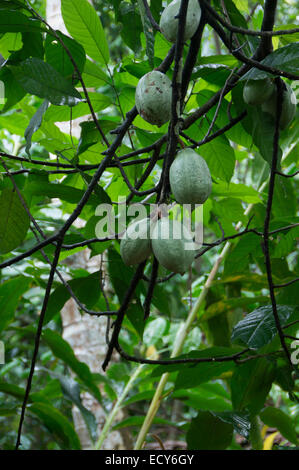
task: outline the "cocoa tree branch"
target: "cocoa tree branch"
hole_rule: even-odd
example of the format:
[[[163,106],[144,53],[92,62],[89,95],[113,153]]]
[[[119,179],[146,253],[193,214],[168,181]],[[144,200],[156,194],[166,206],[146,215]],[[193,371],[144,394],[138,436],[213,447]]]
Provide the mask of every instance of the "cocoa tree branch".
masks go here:
[[[278,313],[274,289],[274,284],[272,274],[271,262],[269,244],[269,230],[274,193],[276,170],[278,162],[278,158],[279,140],[280,130],[279,126],[282,109],[283,91],[283,85],[280,79],[276,79],[277,96],[276,101],[276,112],[275,129],[273,143],[273,152],[271,165],[269,186],[265,222],[264,220],[263,243],[265,262],[272,308],[274,319],[281,344],[290,365],[293,367],[289,350],[286,344]]]

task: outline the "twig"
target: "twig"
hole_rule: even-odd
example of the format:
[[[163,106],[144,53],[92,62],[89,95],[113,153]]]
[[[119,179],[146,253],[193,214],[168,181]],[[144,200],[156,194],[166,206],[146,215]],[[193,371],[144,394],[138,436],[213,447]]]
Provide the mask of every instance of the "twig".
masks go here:
[[[293,366],[289,351],[285,341],[283,331],[280,323],[274,290],[274,285],[272,275],[271,262],[269,244],[269,229],[273,199],[274,192],[276,171],[278,159],[279,137],[280,133],[279,126],[282,109],[282,103],[283,85],[280,79],[276,79],[277,94],[276,103],[276,114],[275,129],[273,143],[273,153],[272,157],[270,177],[265,221],[264,225],[263,238],[264,255],[271,301],[273,314],[276,326],[282,347],[291,366]]]

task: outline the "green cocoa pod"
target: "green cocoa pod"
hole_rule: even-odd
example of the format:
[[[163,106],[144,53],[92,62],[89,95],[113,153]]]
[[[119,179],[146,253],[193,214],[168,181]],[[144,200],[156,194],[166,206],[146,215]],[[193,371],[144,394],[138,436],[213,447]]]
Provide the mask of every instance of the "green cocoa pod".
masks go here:
[[[181,204],[201,204],[205,202],[211,193],[212,185],[211,175],[206,161],[195,151],[187,148],[179,151],[170,169],[170,184],[172,192],[177,202]]]
[[[248,80],[245,85],[243,91],[243,98],[245,102],[249,105],[259,105],[263,103],[268,100],[274,91],[275,86],[272,80],[268,78],[260,80]]]
[[[179,21],[177,17],[179,13],[181,1],[179,0],[173,0],[164,10],[161,16],[160,23],[161,32],[170,42],[175,43],[176,41],[178,30],[178,25]],[[198,0],[189,0],[188,8],[186,18],[185,31],[184,36],[184,40],[190,39],[195,33],[199,25],[201,17],[201,9],[199,5]]]
[[[287,88],[283,90],[283,94],[282,109],[280,120],[280,128],[283,129],[287,128],[294,118],[296,113],[296,96],[294,92],[291,87],[287,84],[285,84]],[[271,115],[275,120],[276,112],[277,92],[276,87],[269,100],[262,104],[262,111]]]
[[[152,251],[151,247],[150,230],[150,219],[143,219],[141,220],[133,221],[128,227],[122,239],[121,238],[120,250],[121,256],[125,264],[129,266],[141,263],[149,257]]]
[[[177,221],[169,219],[168,217],[163,217],[154,226],[152,234],[152,248],[155,256],[161,265],[172,272],[178,273],[182,274],[186,272],[193,262],[195,254],[195,246],[193,241],[191,232],[181,223]]]
[[[171,82],[166,75],[158,71],[152,71],[143,76],[139,81],[136,88],[135,101],[137,109],[141,117],[146,121],[159,127],[170,120],[171,114],[172,92]]]

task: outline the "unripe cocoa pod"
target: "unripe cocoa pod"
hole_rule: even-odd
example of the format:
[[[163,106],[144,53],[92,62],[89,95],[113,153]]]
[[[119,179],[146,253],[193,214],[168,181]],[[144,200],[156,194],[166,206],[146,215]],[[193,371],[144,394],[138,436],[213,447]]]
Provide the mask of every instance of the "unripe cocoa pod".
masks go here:
[[[158,71],[152,71],[143,76],[139,81],[136,88],[135,101],[137,109],[141,117],[148,122],[155,125],[160,126],[169,121],[171,114],[172,92],[171,82],[166,75]]]
[[[243,98],[245,102],[249,105],[259,105],[263,103],[269,99],[273,92],[275,88],[275,86],[272,80],[268,78],[260,80],[248,80],[245,85],[243,91]]]
[[[170,42],[174,43],[177,37],[179,20],[177,16],[179,13],[181,1],[179,0],[174,0],[165,8],[161,16],[160,23],[160,27],[163,34]],[[201,9],[199,5],[198,0],[189,0],[186,18],[184,37],[184,40],[188,40],[194,35],[199,25],[201,17]]]
[[[286,87],[283,91],[282,110],[280,120],[280,128],[283,129],[287,128],[294,118],[296,113],[296,96],[294,92],[290,86],[286,83]],[[271,115],[275,119],[276,114],[277,100],[277,91],[275,86],[274,91],[271,96],[266,102],[262,104],[262,111],[267,113]]]
[[[186,148],[178,152],[176,157],[170,168],[170,184],[173,195],[177,202],[181,204],[201,204],[205,202],[211,193],[212,185],[212,181],[210,172],[206,162],[198,153],[191,149]]]
[[[193,241],[191,232],[181,223],[177,221],[169,219],[168,217],[163,217],[162,219],[158,220],[153,229],[152,236],[152,248],[155,256],[161,265],[172,272],[178,273],[182,274],[186,272],[193,262],[195,254],[195,246]]]
[[[143,219],[134,221],[129,225],[121,241],[120,248],[121,257],[126,265],[133,265],[141,263],[149,257],[152,251],[151,247],[150,232],[150,219]]]

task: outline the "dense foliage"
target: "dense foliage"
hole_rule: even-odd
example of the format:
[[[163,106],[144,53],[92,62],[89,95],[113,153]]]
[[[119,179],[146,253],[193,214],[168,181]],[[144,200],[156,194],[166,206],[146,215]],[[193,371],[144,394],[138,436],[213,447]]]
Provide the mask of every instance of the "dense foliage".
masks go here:
[[[0,269],[0,339],[5,347],[5,364],[0,366],[0,447],[31,449],[80,449],[80,441],[73,424],[72,405],[79,407],[97,449],[112,429],[129,429],[136,449],[158,447],[200,449],[284,448],[298,446],[298,333],[299,225],[298,211],[299,113],[283,130],[280,122],[286,85],[298,92],[299,48],[298,7],[295,1],[199,0],[202,10],[200,23],[193,39],[183,42],[187,0],[181,0],[177,41],[173,46],[161,33],[158,26],[166,1],[95,0],[92,7],[86,0],[62,0],[62,15],[69,35],[54,30],[44,21],[45,3],[0,0],[0,80],[6,90],[0,109]],[[114,237],[99,239],[97,229],[100,217],[96,210],[100,203],[112,204],[117,215],[121,209],[119,196],[129,205],[143,201],[161,204],[175,202],[169,183],[169,170],[177,151],[185,147],[193,148],[205,159],[212,177],[212,193],[203,205],[204,244],[198,250],[191,269],[183,275],[169,272],[152,256],[137,266],[125,266],[120,254],[120,241]],[[63,327],[60,313],[68,298],[73,297],[84,315],[107,318],[107,356],[96,374],[76,358],[70,345],[62,338]],[[154,69],[166,74],[172,83],[172,111],[170,121],[158,127],[142,119],[135,108],[135,92],[139,79]],[[273,85],[271,113],[244,102],[243,91],[246,80],[267,80]],[[80,400],[81,391],[87,391],[99,401],[107,413],[105,436],[97,435],[95,418]],[[90,258],[101,255],[103,263],[95,273],[72,264],[73,258],[88,248]],[[121,423],[113,420],[119,407],[126,412]],[[172,217],[179,217],[178,206],[172,205]],[[73,120],[81,117],[78,136]],[[103,286],[103,276],[109,278],[109,286]]]

